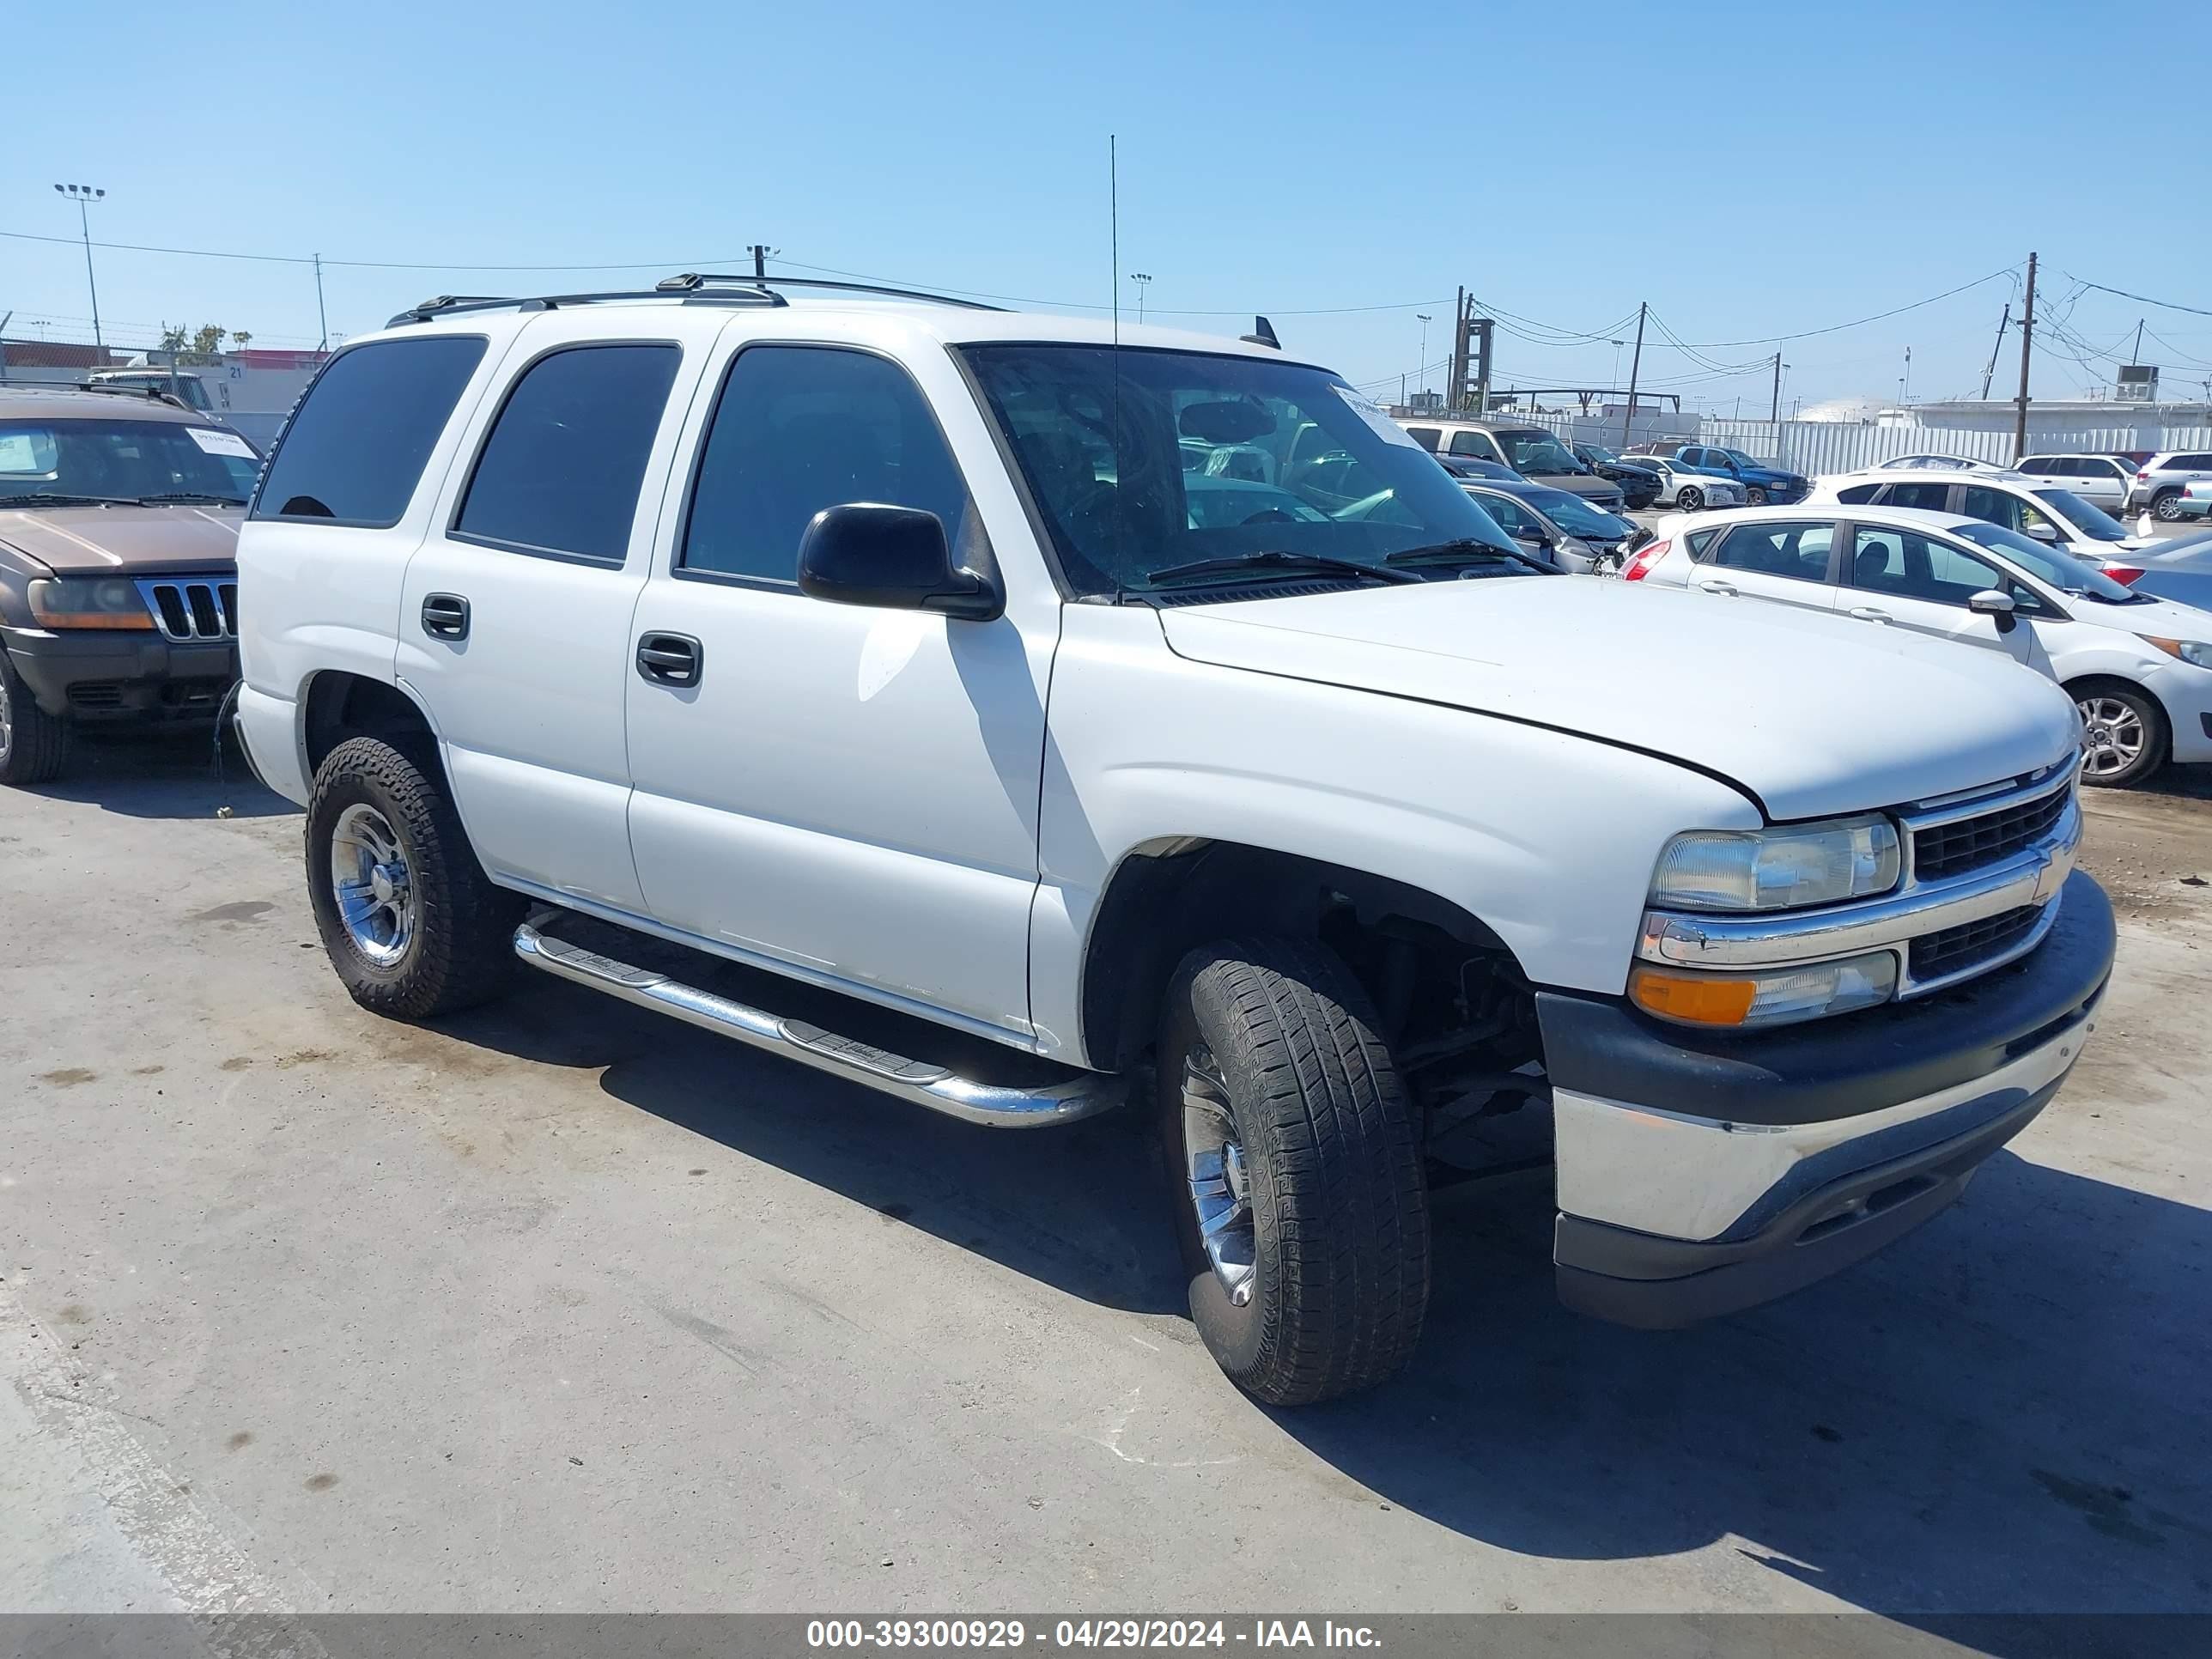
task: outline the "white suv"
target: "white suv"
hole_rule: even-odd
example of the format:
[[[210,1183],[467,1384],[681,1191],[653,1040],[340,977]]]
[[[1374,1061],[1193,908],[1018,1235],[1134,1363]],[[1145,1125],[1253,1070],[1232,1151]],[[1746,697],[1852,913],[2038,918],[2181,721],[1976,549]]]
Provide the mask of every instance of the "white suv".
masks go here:
[[[2123,787],[2143,783],[2167,761],[2212,762],[2212,612],[2134,592],[2082,561],[1982,518],[1905,507],[1808,505],[1661,520],[1654,541],[1630,559],[1626,580],[1825,612],[2000,652],[2056,679],[2075,700],[2083,721],[2082,777],[2090,783]]]
[[[867,295],[787,303],[781,283],[688,277],[646,295],[427,305],[334,356],[283,434],[240,538],[244,730],[259,773],[305,808],[307,890],[333,967],[365,1008],[419,1020],[495,994],[517,963],[987,1127],[1062,1123],[1137,1095],[1160,1125],[1198,1331],[1229,1375],[1264,1401],[1311,1401],[1380,1380],[1413,1352],[1430,1291],[1430,1176],[1481,1160],[1479,1119],[1527,1110],[1556,1149],[1558,1282],[1574,1305],[1634,1323],[1679,1323],[1766,1300],[1857,1260],[1929,1217],[2051,1097],[2081,1049],[2112,958],[2111,908],[2074,863],[2075,714],[2050,684],[1993,653],[1559,575],[1510,550],[1445,471],[1335,374],[1256,343]],[[1209,466],[1215,448],[1264,453],[1261,481]]]

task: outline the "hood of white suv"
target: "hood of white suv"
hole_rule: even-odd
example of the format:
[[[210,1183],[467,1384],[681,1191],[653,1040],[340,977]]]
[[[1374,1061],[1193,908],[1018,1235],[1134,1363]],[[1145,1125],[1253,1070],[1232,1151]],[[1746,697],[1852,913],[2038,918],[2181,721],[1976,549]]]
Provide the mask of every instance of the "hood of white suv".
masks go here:
[[[1819,817],[1920,800],[2042,769],[2063,758],[2079,741],[2074,707],[2051,682],[1997,653],[1823,615],[1583,578],[1504,578],[1168,609],[1160,614],[1169,646],[1185,659],[1464,708],[1656,753],[1726,777],[1752,792],[1776,820]],[[1540,787],[1540,781],[1499,779],[1500,788]]]

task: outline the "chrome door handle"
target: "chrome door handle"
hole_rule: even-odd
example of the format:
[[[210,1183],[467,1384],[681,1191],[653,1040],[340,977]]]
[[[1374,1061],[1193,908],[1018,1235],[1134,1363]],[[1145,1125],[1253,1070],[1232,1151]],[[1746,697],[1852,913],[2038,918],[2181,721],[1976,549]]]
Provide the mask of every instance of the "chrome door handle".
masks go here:
[[[1699,584],[1701,590],[1708,593],[1729,597],[1739,597],[1739,591],[1735,586],[1725,580],[1703,580]]]
[[[1849,611],[1849,615],[1854,618],[1872,623],[1887,623],[1893,620],[1887,613],[1878,609],[1869,607],[1855,607]]]

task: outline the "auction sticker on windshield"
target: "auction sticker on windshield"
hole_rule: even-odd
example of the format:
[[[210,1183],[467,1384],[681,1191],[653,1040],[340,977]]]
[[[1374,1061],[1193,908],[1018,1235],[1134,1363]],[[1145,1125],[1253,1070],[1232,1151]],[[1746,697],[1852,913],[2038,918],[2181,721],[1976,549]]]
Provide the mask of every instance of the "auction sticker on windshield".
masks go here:
[[[1379,406],[1343,384],[1333,384],[1331,389],[1379,436],[1389,441],[1415,449],[1423,447],[1412,435],[1389,418]]]
[[[213,455],[228,455],[251,460],[259,459],[252,447],[236,434],[209,428],[186,428],[189,435],[204,453]]]

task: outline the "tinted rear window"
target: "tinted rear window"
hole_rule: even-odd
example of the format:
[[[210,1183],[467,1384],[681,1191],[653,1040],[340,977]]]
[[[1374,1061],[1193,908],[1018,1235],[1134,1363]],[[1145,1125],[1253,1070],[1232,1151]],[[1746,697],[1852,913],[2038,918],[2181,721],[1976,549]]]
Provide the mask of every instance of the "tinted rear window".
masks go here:
[[[488,344],[483,337],[441,336],[374,343],[344,351],[329,363],[315,381],[282,436],[255,501],[253,517],[304,520],[383,528],[402,518],[428,457]]]
[[[515,383],[483,446],[453,533],[516,550],[617,563],[626,557],[644,471],[682,354],[673,344],[586,345],[556,350],[534,362]]]

